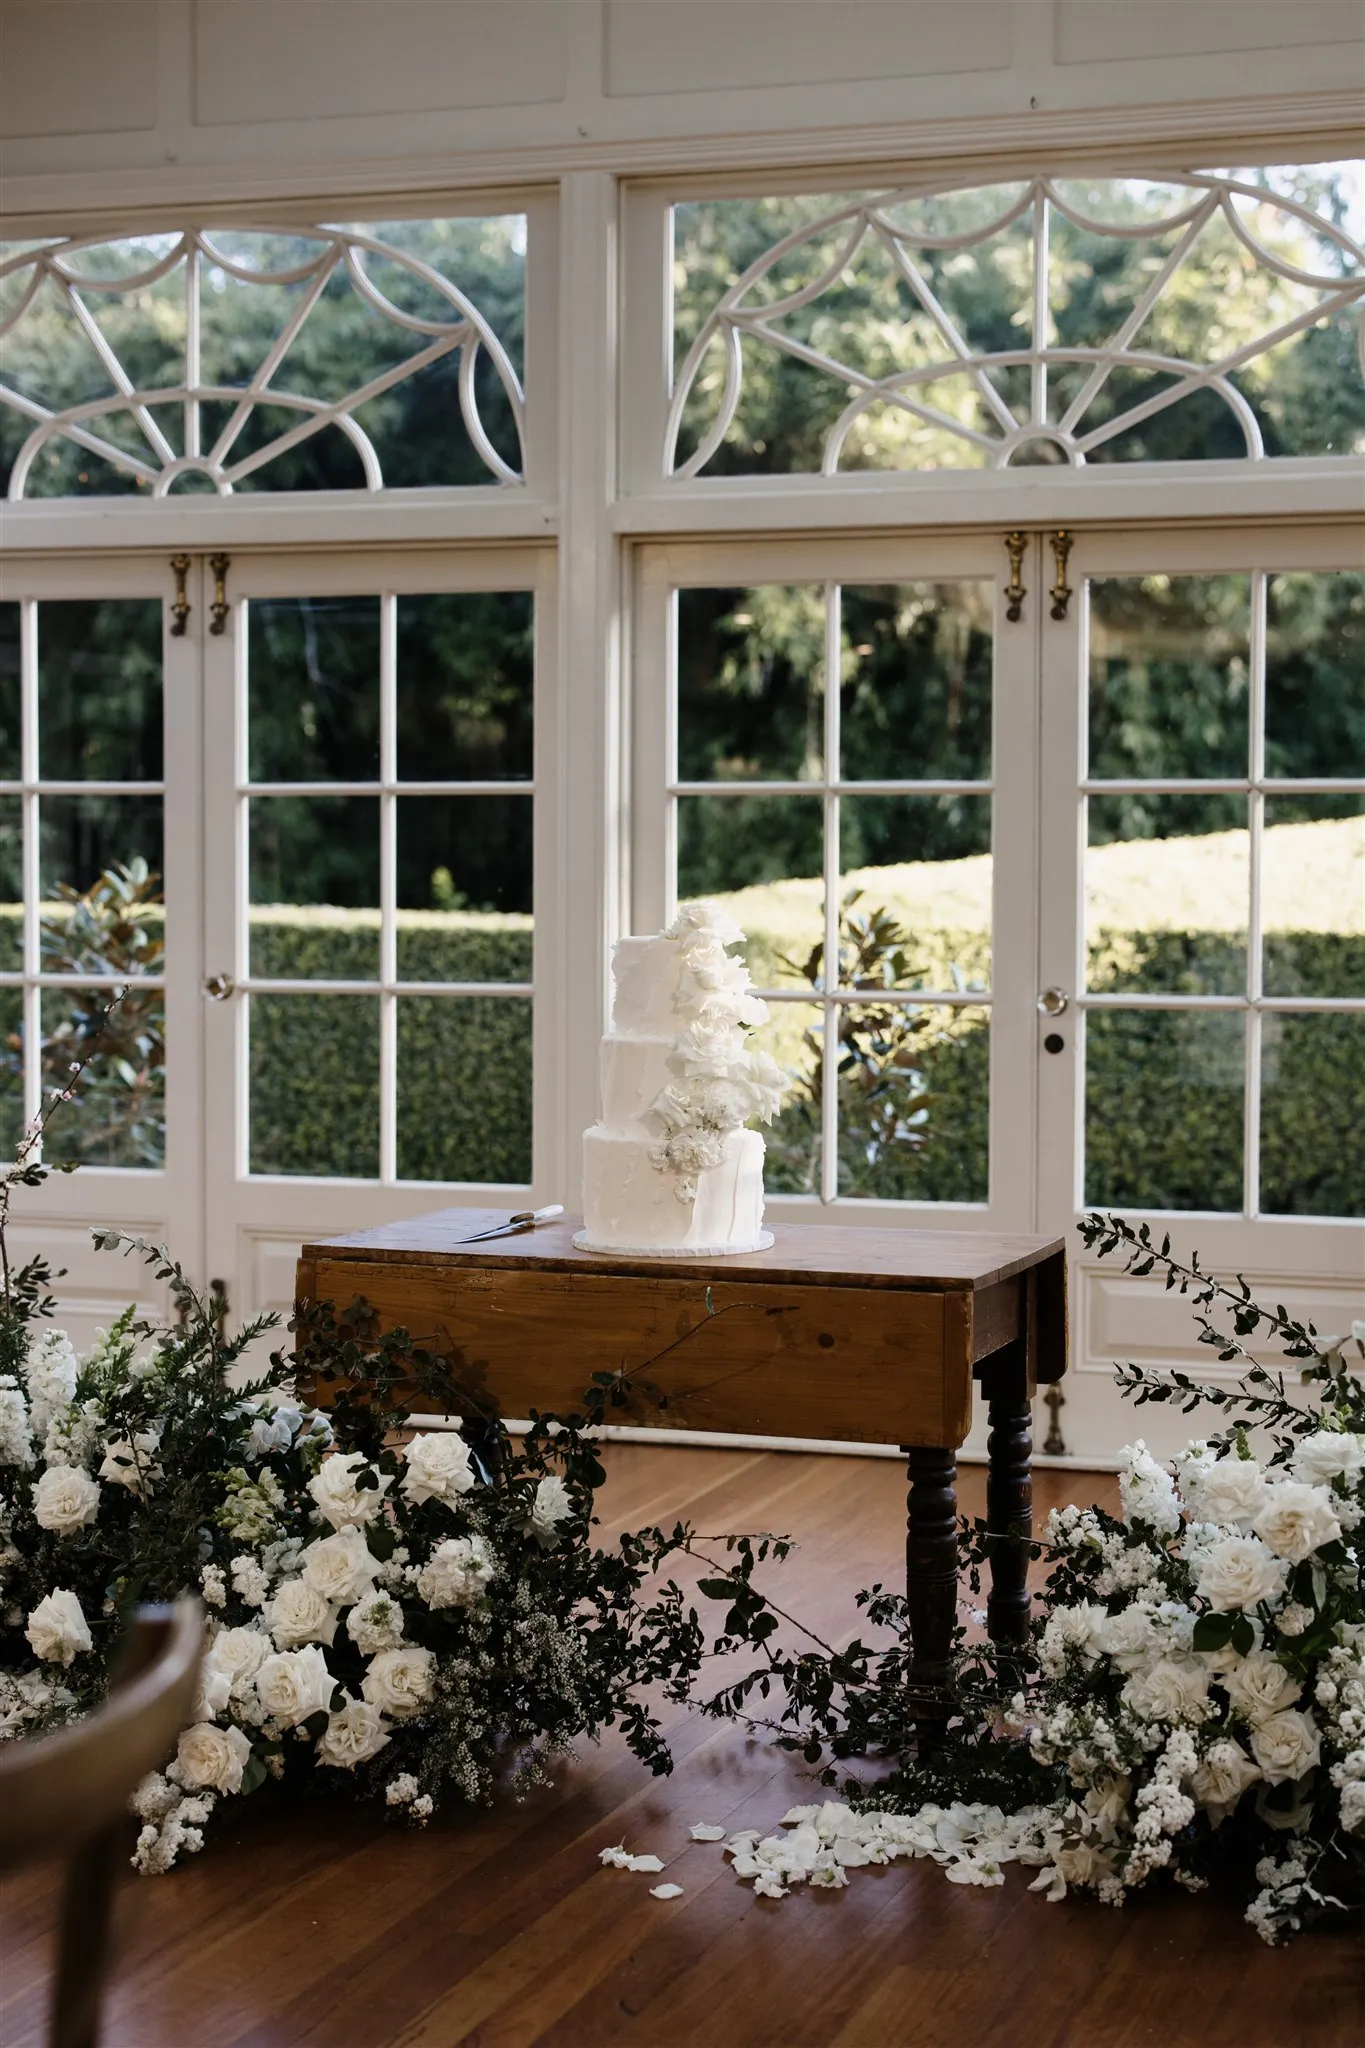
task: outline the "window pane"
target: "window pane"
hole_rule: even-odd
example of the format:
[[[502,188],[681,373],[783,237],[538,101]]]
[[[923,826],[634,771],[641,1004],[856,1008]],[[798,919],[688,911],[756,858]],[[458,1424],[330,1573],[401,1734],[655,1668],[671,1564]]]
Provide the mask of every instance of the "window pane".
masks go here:
[[[1095,580],[1090,583],[1090,683],[1089,772],[1092,778],[1246,776],[1249,771],[1248,739],[1250,586],[1247,576],[1153,576]]]
[[[1086,856],[1086,937],[1087,987],[1098,990],[1201,994],[1244,994],[1250,875],[1245,797],[1148,796],[1089,798],[1089,849]]]
[[[402,1180],[526,1184],[532,1172],[532,1003],[516,998],[419,997],[398,999],[397,1175]]]
[[[1266,800],[1262,856],[1262,919],[1264,935],[1264,989],[1267,996],[1365,996],[1365,798],[1346,796]]]
[[[82,894],[94,887],[107,871],[120,869],[141,874],[135,863],[143,862],[149,878],[162,873],[162,801],[159,797],[73,796],[40,799],[40,894],[45,900],[45,917],[51,910],[51,900],[63,892]]]
[[[19,988],[0,987],[0,1140],[7,1157],[12,1157],[21,1138],[24,1123],[23,998]]]
[[[39,773],[47,780],[159,780],[162,772],[162,605],[157,599],[111,599],[42,602],[38,617]]]
[[[532,856],[533,805],[530,797],[451,797],[403,798],[397,804],[398,975],[400,979],[530,979],[533,887]],[[482,963],[492,972],[444,971],[463,962],[470,968]]]
[[[253,974],[289,979],[366,978],[378,976],[380,956],[379,873],[379,799],[366,797],[314,797],[252,798],[249,805],[250,853],[250,963]]]
[[[825,594],[821,584],[722,590],[679,590],[677,621],[678,769],[680,780],[816,780],[822,775],[824,762],[824,664]]]
[[[1273,777],[1365,777],[1365,575],[1356,570],[1275,575],[1267,584],[1266,707],[1266,773]]]
[[[0,969],[14,971],[21,969],[23,957],[22,857],[22,800],[17,797],[0,797]]]
[[[840,799],[842,934],[841,982],[853,986],[983,989],[989,986],[991,931],[991,797],[868,797]],[[887,916],[901,936],[885,928]]]
[[[401,595],[397,600],[397,749],[399,778],[418,781],[526,779],[533,773],[533,597],[528,591]]]
[[[361,996],[265,996],[249,997],[250,1172],[260,1174],[375,1178],[379,1162],[379,1000]]]
[[[1262,1018],[1261,1132],[1261,1208],[1269,1214],[1365,1217],[1365,1151],[1356,1139],[1365,1125],[1365,1011],[1296,1015],[1270,1012]]]
[[[820,797],[686,797],[678,799],[677,893],[680,904],[703,898],[717,899],[731,912],[747,935],[746,957],[755,986],[780,987],[804,980],[820,985],[824,934],[823,803]]]
[[[73,1098],[53,1111],[46,1149],[49,1158],[72,1158],[93,1166],[158,1169],[165,1164],[165,997],[159,989],[130,994],[116,1002],[108,990],[45,989],[40,996],[43,1038],[41,1059],[44,1091],[72,1088]],[[78,1077],[72,1075],[72,1066],[87,1061]]]
[[[248,603],[249,775],[255,781],[378,780],[379,768],[380,598],[349,597],[256,599]]]
[[[751,1044],[768,1052],[789,1075],[792,1084],[773,1123],[761,1127],[765,1142],[765,1188],[768,1193],[819,1196],[821,1189],[821,1100],[824,1028],[822,1007],[814,1004],[784,1002],[771,1004],[769,1021],[752,1035]]]
[[[1087,1205],[1238,1212],[1243,1208],[1244,1022],[1242,1014],[1225,1012],[1091,1011],[1085,1025],[1086,1135],[1084,1198]]]
[[[989,1193],[989,1011],[976,1008],[891,1003],[849,1006],[841,1012],[838,1189],[841,1195],[908,1201],[985,1203]]]
[[[993,587],[989,583],[965,581],[843,588],[841,612],[842,657],[839,777],[844,780],[957,780],[990,778],[991,755]]]
[[[0,780],[18,780],[21,773],[21,649],[20,630],[21,608],[17,602],[2,602],[0,606]]]

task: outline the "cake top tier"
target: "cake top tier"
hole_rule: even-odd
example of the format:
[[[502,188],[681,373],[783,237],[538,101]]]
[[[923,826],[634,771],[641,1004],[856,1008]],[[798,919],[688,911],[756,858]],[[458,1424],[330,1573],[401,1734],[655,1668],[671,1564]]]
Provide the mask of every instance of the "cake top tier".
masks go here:
[[[663,934],[619,940],[612,953],[615,984],[612,1025],[615,1034],[673,1037],[719,998],[727,1007],[734,1006],[736,1022],[762,1022],[763,1006],[747,994],[750,981],[744,963],[729,954],[726,947],[743,939],[743,933],[731,917],[717,905],[703,902],[686,906]]]

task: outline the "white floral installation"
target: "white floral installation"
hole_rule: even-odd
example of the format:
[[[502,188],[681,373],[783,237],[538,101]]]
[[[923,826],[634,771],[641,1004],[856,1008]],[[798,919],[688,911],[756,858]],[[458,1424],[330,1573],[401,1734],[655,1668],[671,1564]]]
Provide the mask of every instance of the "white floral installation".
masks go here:
[[[696,1201],[699,1174],[722,1163],[728,1136],[756,1119],[768,1124],[778,1112],[791,1078],[766,1051],[749,1046],[748,1034],[768,1021],[768,1006],[753,994],[747,965],[726,950],[745,936],[733,918],[714,902],[685,905],[663,935],[680,947],[681,965],[674,1007],[683,1020],[667,1058],[672,1079],[652,1103],[648,1117],[658,1136],[648,1155],[657,1171],[673,1174],[677,1199],[688,1206]]]

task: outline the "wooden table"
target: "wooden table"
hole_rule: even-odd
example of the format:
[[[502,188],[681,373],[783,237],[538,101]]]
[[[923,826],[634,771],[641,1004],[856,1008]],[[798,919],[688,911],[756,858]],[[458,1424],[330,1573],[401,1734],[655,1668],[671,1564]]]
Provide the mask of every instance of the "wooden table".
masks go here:
[[[1026,1542],[1031,1533],[1031,1399],[1037,1385],[1060,1379],[1067,1366],[1066,1260],[1063,1240],[1033,1236],[783,1225],[767,1252],[721,1260],[645,1259],[576,1251],[573,1218],[476,1244],[459,1242],[506,1219],[506,1211],[451,1208],[303,1248],[296,1277],[299,1300],[369,1300],[386,1328],[402,1324],[419,1340],[437,1339],[481,1375],[504,1416],[579,1410],[593,1371],[642,1368],[679,1337],[688,1337],[647,1378],[664,1390],[667,1405],[640,1419],[665,1428],[894,1443],[909,1457],[907,1580],[913,1650],[912,1677],[929,1728],[944,1715],[957,1596],[956,1455],[971,1425],[974,1380],[989,1406],[987,1523],[996,1537],[987,1610],[989,1632],[998,1642],[1022,1641],[1027,1633]]]

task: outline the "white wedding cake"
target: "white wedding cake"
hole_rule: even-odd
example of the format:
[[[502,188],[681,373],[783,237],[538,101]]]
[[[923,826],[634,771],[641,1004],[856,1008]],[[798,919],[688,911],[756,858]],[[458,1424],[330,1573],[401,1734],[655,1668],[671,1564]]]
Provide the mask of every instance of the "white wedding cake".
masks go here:
[[[602,1120],[584,1134],[584,1229],[574,1241],[582,1248],[664,1256],[681,1253],[720,1255],[762,1250],[773,1240],[762,1228],[764,1139],[746,1126],[753,1117],[771,1121],[789,1078],[767,1053],[750,1049],[746,1034],[767,1020],[767,1006],[752,994],[747,967],[727,951],[744,933],[717,905],[689,905],[663,934],[619,941],[613,952],[614,997],[612,1026],[601,1045]]]

